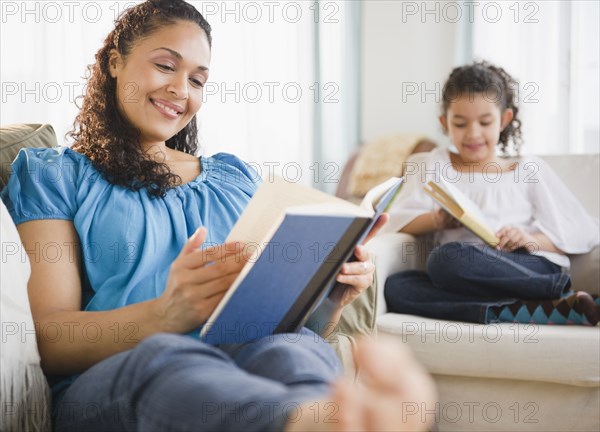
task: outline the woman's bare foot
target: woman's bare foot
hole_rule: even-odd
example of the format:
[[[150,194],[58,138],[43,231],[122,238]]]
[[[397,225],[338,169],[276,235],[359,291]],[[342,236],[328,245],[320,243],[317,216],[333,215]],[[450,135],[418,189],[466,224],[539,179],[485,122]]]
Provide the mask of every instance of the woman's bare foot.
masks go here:
[[[360,370],[360,380],[356,384],[344,379],[337,381],[329,398],[316,402],[307,403],[302,412],[316,413],[315,407],[319,408],[321,415],[311,415],[303,416],[293,423],[288,424],[286,432],[305,431],[428,431],[433,415],[429,415],[435,409],[436,399],[436,390],[432,379],[416,361],[408,350],[392,339],[366,340],[360,341],[354,357]]]

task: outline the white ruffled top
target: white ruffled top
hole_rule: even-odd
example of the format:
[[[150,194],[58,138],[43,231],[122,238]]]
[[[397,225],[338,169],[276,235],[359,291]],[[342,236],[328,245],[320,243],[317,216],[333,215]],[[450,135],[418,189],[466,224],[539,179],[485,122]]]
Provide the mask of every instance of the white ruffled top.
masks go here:
[[[516,166],[513,171],[502,171],[499,165],[490,163],[483,172],[459,172],[454,169],[447,149],[439,148],[427,153],[419,153],[408,159],[405,168],[406,182],[389,211],[391,217],[385,232],[398,231],[418,216],[438,208],[438,204],[424,192],[423,187],[428,181],[437,181],[440,177],[456,186],[480,207],[490,228],[495,231],[505,226],[519,227],[529,232],[542,232],[561,250],[569,254],[587,253],[600,243],[598,218],[592,218],[551,168],[540,158],[529,156],[515,159]],[[437,245],[455,241],[482,244],[484,243],[465,227],[437,231],[434,240]],[[555,264],[568,268],[570,264],[567,256],[544,251],[537,251],[533,254],[543,256]]]

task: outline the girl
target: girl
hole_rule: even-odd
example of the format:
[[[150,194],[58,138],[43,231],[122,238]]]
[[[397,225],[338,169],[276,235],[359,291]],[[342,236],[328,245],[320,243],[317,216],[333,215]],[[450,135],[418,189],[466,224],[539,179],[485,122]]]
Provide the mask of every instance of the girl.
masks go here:
[[[371,381],[359,390],[338,379],[341,364],[328,344],[307,329],[292,337],[277,335],[244,345],[213,347],[204,344],[195,336],[244,265],[238,245],[228,244],[210,249],[199,249],[204,243],[221,244],[255,191],[256,174],[236,157],[226,154],[197,158],[196,115],[201,105],[203,87],[208,78],[211,54],[211,28],[198,11],[182,0],[150,0],[125,11],[95,57],[81,110],[71,134],[75,142],[72,148],[22,150],[13,164],[13,173],[3,197],[30,258],[31,272],[28,288],[43,369],[51,376],[55,430],[299,430],[321,429],[320,421],[346,429],[426,429],[420,421],[403,423],[397,408],[405,397],[431,403],[433,391],[428,377],[393,347],[376,344],[359,350],[356,358]],[[347,264],[336,280],[340,283],[323,307],[332,322],[337,322],[342,310],[372,283],[374,267],[364,247],[356,250],[358,262]],[[35,252],[58,246],[61,253],[46,260]],[[402,375],[393,374],[397,362],[407,363]]]
[[[521,138],[521,123],[514,89],[518,88],[514,79],[502,69],[485,62],[480,62],[454,69],[444,86],[440,122],[456,149],[455,153],[441,148],[413,160],[413,171],[391,211],[391,224],[401,232],[414,235],[433,234],[436,247],[427,259],[426,272],[416,271],[401,272],[389,278],[385,287],[385,295],[390,311],[421,315],[434,318],[482,323],[508,322],[597,325],[599,311],[589,293],[572,291],[568,274],[569,260],[566,254],[587,253],[598,244],[598,221],[591,218],[548,166],[539,158],[519,158],[515,160],[499,157],[498,150],[505,155],[511,139],[518,155]],[[454,184],[480,207],[499,240],[497,249],[490,248],[443,210],[422,190],[425,183],[441,178]]]

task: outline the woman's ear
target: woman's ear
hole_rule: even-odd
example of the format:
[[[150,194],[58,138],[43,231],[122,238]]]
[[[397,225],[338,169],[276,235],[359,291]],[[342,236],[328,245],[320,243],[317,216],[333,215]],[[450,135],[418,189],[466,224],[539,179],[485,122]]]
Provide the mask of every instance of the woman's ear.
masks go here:
[[[116,78],[118,74],[119,69],[121,62],[121,57],[117,50],[113,48],[109,53],[109,60],[108,64],[109,72],[112,78]]]
[[[448,133],[447,123],[447,119],[445,115],[440,115],[439,117],[439,121],[441,125],[444,132],[444,133]]]
[[[501,122],[501,129],[504,130],[512,121],[514,117],[514,113],[512,109],[508,108],[510,109],[506,109],[502,115]]]

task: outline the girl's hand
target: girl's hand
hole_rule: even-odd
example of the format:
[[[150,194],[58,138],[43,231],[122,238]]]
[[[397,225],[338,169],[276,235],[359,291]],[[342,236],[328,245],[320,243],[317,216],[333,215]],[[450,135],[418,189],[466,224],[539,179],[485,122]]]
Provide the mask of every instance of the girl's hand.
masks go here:
[[[511,252],[517,249],[524,247],[530,252],[536,248],[537,248],[537,244],[536,240],[533,236],[519,228],[511,226],[505,226],[499,230],[496,234],[499,240],[499,243],[496,249]]]
[[[435,230],[454,229],[464,226],[456,219],[445,210],[443,208],[439,208],[432,212],[433,223]]]
[[[374,276],[375,266],[367,249],[363,246],[357,246],[354,254],[358,261],[349,262],[345,263],[336,278],[337,283],[330,294],[329,299],[335,308],[341,309],[354,301],[364,291],[372,285]]]
[[[200,228],[188,240],[171,266],[166,288],[162,295],[155,300],[157,318],[160,328],[164,331],[174,333],[183,333],[193,330],[202,324],[208,319],[247,261],[247,257],[242,252],[242,245],[238,243],[228,243],[203,250],[198,249],[200,245],[204,243],[207,233],[206,228]]]

